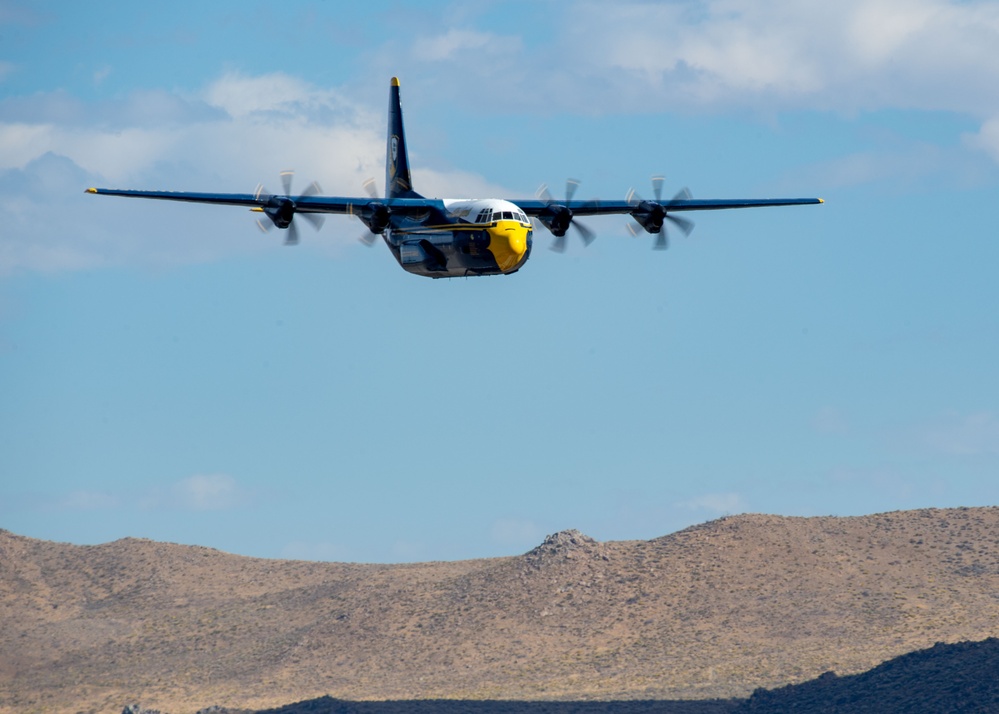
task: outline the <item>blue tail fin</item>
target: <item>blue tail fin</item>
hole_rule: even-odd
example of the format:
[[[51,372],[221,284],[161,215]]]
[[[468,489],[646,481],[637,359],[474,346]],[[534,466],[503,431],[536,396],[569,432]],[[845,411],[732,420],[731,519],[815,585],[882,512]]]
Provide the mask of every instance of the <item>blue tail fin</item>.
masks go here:
[[[386,169],[386,198],[423,198],[412,189],[412,182],[404,132],[400,94],[400,86],[398,78],[393,77],[391,81],[388,117],[388,127]]]

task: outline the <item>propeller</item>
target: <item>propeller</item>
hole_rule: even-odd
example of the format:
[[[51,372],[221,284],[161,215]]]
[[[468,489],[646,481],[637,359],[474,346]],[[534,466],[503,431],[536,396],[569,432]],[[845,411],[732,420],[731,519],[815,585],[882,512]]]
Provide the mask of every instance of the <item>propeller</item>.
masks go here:
[[[379,236],[389,224],[390,209],[382,203],[371,203],[356,215],[366,225],[367,229],[358,239],[369,247],[373,246]],[[368,178],[363,184],[366,193],[375,201],[379,201],[381,197],[377,189],[375,178]]]
[[[255,210],[266,214],[270,221],[256,220],[258,227],[266,233],[276,226],[281,229],[286,229],[285,245],[298,245],[299,235],[294,219],[297,213],[318,231],[322,226],[326,217],[320,214],[298,211],[296,201],[321,194],[322,190],[317,182],[312,182],[299,196],[291,197],[291,189],[294,172],[289,170],[279,173],[284,195],[271,195],[262,184],[258,184],[254,197],[264,204]]]
[[[564,252],[567,243],[566,232],[570,226],[576,229],[586,247],[595,240],[596,234],[589,228],[573,218],[573,212],[566,204],[571,202],[580,184],[578,180],[568,179],[566,183],[565,202],[559,202],[552,195],[547,185],[543,184],[538,190],[536,195],[549,205],[537,217],[553,235],[555,239],[551,246],[551,250],[558,252]]]
[[[686,235],[690,234],[694,227],[692,220],[669,214],[670,205],[677,201],[682,201],[692,198],[689,189],[683,188],[669,201],[663,202],[661,197],[664,180],[663,176],[653,176],[651,180],[653,189],[654,201],[643,200],[634,189],[630,189],[625,200],[636,207],[631,214],[634,220],[626,226],[633,237],[637,236],[640,229],[657,236],[652,248],[659,250],[666,250],[669,244],[668,233],[663,222],[669,220]]]

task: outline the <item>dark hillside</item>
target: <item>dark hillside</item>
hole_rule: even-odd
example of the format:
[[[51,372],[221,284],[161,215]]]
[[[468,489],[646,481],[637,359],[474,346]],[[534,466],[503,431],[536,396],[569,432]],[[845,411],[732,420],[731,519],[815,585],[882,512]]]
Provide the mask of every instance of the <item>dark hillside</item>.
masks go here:
[[[730,714],[739,705],[738,700],[726,701],[706,700],[679,702],[649,701],[556,702],[550,701],[496,701],[440,700],[365,702],[342,701],[325,697],[255,713],[260,714]]]
[[[990,713],[999,712],[999,639],[991,638],[981,642],[941,644],[894,659],[862,674],[841,677],[828,673],[815,680],[770,691],[759,690],[747,701],[736,709],[734,714],[808,712],[814,714],[829,714],[847,712],[854,714],[887,714],[904,712],[909,714]]]
[[[565,702],[425,700],[421,701],[354,702],[325,697],[267,710],[255,714],[756,714],[785,714],[805,712],[812,714],[909,714],[990,713],[999,712],[999,639],[991,638],[981,642],[944,644],[898,657],[864,673],[842,677],[829,672],[815,680],[774,690],[758,690],[747,700],[641,701]]]

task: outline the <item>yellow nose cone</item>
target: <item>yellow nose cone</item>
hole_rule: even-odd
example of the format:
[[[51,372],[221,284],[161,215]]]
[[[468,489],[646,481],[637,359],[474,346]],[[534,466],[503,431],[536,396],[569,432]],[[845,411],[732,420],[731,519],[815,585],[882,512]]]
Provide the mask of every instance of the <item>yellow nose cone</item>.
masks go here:
[[[529,228],[515,221],[502,221],[489,230],[490,236],[489,250],[493,255],[500,269],[505,272],[516,268],[522,261],[527,251],[528,234]]]
[[[527,243],[526,231],[518,231],[509,233],[509,245],[511,252],[519,256],[523,256],[526,251]]]

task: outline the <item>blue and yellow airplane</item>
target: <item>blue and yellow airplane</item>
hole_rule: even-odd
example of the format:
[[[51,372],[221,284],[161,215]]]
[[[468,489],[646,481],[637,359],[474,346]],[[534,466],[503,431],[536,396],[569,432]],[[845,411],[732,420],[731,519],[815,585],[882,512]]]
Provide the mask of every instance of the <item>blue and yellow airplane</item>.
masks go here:
[[[265,215],[258,223],[265,231],[275,226],[287,231],[285,243],[293,246],[299,240],[294,218],[299,215],[319,230],[326,214],[346,214],[358,217],[369,231],[362,240],[370,245],[380,236],[403,268],[410,273],[435,278],[511,274],[522,268],[530,255],[533,239],[533,218],[556,236],[551,249],[563,251],[569,227],[575,228],[586,245],[595,238],[594,232],[574,219],[578,216],[615,214],[630,215],[634,222],[628,226],[634,236],[640,228],[656,236],[653,248],[667,248],[666,220],[688,235],[694,223],[676,214],[691,211],[823,203],[820,198],[746,199],[742,200],[692,199],[686,188],[670,200],[661,200],[663,177],[653,177],[653,200],[643,200],[632,190],[624,200],[572,200],[578,182],[569,180],[564,201],[554,198],[544,186],[533,200],[426,198],[413,189],[403,123],[399,80],[392,77],[388,115],[385,198],[378,198],[371,180],[366,185],[370,197],[326,197],[315,182],[299,195],[291,195],[291,172],[281,173],[284,195],[270,195],[260,186],[254,194],[234,194],[125,190],[88,188],[94,194],[242,206]]]

